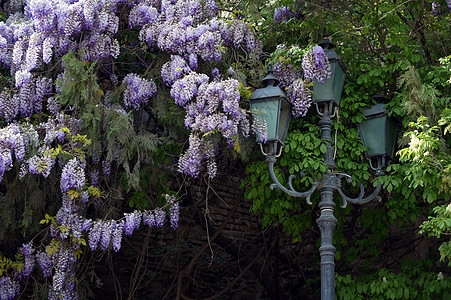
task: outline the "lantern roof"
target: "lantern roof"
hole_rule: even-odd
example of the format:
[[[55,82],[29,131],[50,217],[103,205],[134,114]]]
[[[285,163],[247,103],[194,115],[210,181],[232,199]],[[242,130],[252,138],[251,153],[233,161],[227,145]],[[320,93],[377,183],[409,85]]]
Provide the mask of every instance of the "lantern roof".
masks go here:
[[[374,96],[370,96],[378,102],[374,105],[370,107],[364,108],[364,116],[368,118],[369,117],[373,117],[381,115],[385,115],[388,114],[388,110],[386,110],[382,102],[387,99],[382,95],[372,95]]]
[[[378,103],[368,108],[366,108],[364,109],[364,113],[365,117],[379,116],[380,115],[388,114],[388,111],[385,109],[383,104],[382,103]]]
[[[268,71],[268,75],[264,78],[263,78],[261,82],[264,87],[256,89],[254,93],[252,95],[248,100],[256,100],[265,98],[280,97],[286,98],[286,95],[278,85],[280,82],[279,78],[273,75],[273,70],[271,66],[270,66]]]

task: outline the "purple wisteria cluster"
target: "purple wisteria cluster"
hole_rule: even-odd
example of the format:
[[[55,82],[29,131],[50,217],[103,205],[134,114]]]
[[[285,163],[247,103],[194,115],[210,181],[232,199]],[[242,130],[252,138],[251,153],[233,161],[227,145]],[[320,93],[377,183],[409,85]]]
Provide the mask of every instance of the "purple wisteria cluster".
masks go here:
[[[111,174],[111,162],[106,160],[103,160],[102,163],[102,174],[107,178],[109,178]]]
[[[32,243],[22,245],[21,252],[24,258],[24,264],[20,269],[16,276],[16,280],[27,280],[34,268],[36,260],[37,261],[45,277],[50,277],[53,272],[52,283],[49,292],[49,299],[78,299],[78,295],[75,286],[75,264],[77,259],[73,249],[62,243],[54,244],[55,249],[43,251],[40,251],[34,254],[36,251],[33,247]],[[18,282],[6,276],[0,278],[0,299],[12,299],[20,293],[20,286]]]
[[[88,231],[92,225],[92,220],[84,218],[77,213],[79,208],[74,202],[69,195],[65,194],[62,198],[62,206],[58,211],[55,219],[57,226],[53,222],[50,226],[50,230],[51,236],[55,239],[57,238],[63,240],[71,237],[74,242],[75,240],[74,248],[79,249],[83,233]]]
[[[150,227],[163,227],[166,216],[166,208],[169,207],[169,220],[172,228],[177,229],[179,221],[179,205],[174,195],[164,195],[167,203],[164,207],[153,210],[136,211],[124,214],[124,218],[120,220],[85,219],[76,212],[80,209],[69,195],[63,195],[63,204],[56,216],[55,222],[50,225],[51,235],[53,239],[45,251],[36,251],[31,242],[23,245],[20,251],[23,257],[23,266],[16,271],[14,280],[6,276],[0,277],[0,299],[12,299],[19,294],[20,288],[19,280],[26,280],[34,269],[36,261],[45,277],[52,277],[52,282],[49,292],[49,299],[79,299],[75,286],[75,264],[78,260],[74,252],[81,247],[83,237],[83,233],[87,233],[89,246],[92,251],[99,249],[105,251],[111,246],[114,251],[120,251],[123,234],[130,235],[140,227],[141,223]]]
[[[15,298],[16,296],[20,294],[20,284],[16,281],[7,276],[1,276],[0,279],[0,299],[4,299],[7,300]]]
[[[172,97],[175,101],[176,104],[180,106],[185,107],[189,101],[191,101],[194,97],[198,95],[198,89],[201,84],[209,81],[209,77],[204,74],[199,74],[195,72],[190,72],[189,74],[178,80],[173,84],[170,92]]]
[[[432,14],[435,16],[439,16],[445,13],[445,9],[446,9],[442,4],[437,2],[438,1],[433,1],[431,2],[432,8]],[[447,5],[450,10],[451,10],[451,0],[446,0]]]
[[[209,177],[215,177],[217,170],[215,160],[216,150],[208,135],[218,132],[224,136],[231,147],[237,145],[239,129],[246,136],[250,133],[245,111],[239,108],[240,94],[236,80],[221,80],[220,74],[215,70],[214,81],[210,83],[208,75],[195,73],[201,63],[221,60],[225,46],[240,48],[258,57],[261,53],[261,44],[249,26],[240,20],[228,21],[217,19],[218,8],[214,0],[110,0],[106,1],[84,0],[30,0],[23,3],[23,12],[12,15],[4,22],[0,22],[0,62],[10,69],[15,88],[0,91],[0,115],[9,125],[0,130],[0,179],[17,161],[20,165],[19,179],[23,179],[28,174],[39,174],[47,178],[57,164],[61,168],[60,189],[63,194],[62,204],[50,226],[51,243],[45,251],[36,251],[30,243],[21,247],[25,265],[14,280],[8,277],[0,277],[0,299],[11,299],[19,293],[19,284],[16,280],[28,278],[36,261],[45,277],[52,277],[49,299],[77,299],[75,269],[77,258],[75,253],[86,240],[92,250],[120,249],[123,235],[131,235],[141,225],[163,227],[168,212],[170,226],[176,230],[179,222],[179,205],[174,196],[165,196],[168,204],[160,209],[125,214],[121,220],[91,220],[82,216],[89,197],[86,187],[86,158],[81,155],[68,160],[55,153],[55,145],[79,148],[71,139],[80,133],[81,120],[77,119],[78,108],[60,104],[58,96],[62,88],[54,84],[54,79],[41,76],[58,70],[59,58],[71,51],[79,54],[81,59],[89,62],[98,61],[104,67],[120,54],[120,43],[116,40],[121,15],[129,9],[128,26],[139,29],[139,39],[150,47],[168,52],[173,57],[160,71],[165,84],[171,88],[171,94],[178,104],[187,110],[185,124],[192,132],[190,148],[180,160],[179,167],[181,171],[194,176],[198,176],[202,160],[206,160]],[[156,84],[133,73],[124,78],[125,90],[123,100],[124,107],[139,110],[156,92]],[[111,161],[101,160],[100,154],[98,161],[106,178],[111,174]],[[91,171],[89,179],[94,186],[99,185],[99,171]],[[45,122],[32,126],[25,118],[31,118],[37,114]],[[110,78],[117,78],[112,67],[107,65]],[[64,72],[57,77],[64,78]]]
[[[308,50],[302,57],[302,70],[287,62],[291,60],[285,56],[295,53],[301,54],[305,52],[297,46],[288,47],[284,45],[278,45],[275,53],[280,52],[275,64],[274,65],[274,73],[280,80],[279,86],[286,89],[288,98],[292,105],[292,114],[294,118],[306,116],[312,102],[312,96],[310,87],[311,81],[323,83],[329,78],[331,73],[329,61],[325,55],[323,48],[319,46],[315,46]],[[254,127],[258,126],[260,124],[255,124]],[[306,80],[304,82],[302,74]]]
[[[181,78],[185,75],[191,72],[191,68],[189,67],[187,63],[181,56],[177,55],[171,55],[171,59],[162,66],[161,72],[161,76],[164,83],[168,86],[172,86],[177,80]]]
[[[52,93],[52,80],[44,77],[30,77],[30,80],[23,84],[19,92],[13,95],[6,91],[2,91],[0,94],[0,116],[5,118],[8,123],[20,115],[22,117],[29,117],[33,114],[42,112],[44,98]]]
[[[326,79],[330,77],[331,74],[330,65],[322,47],[318,46],[314,46],[304,57],[302,61],[302,66],[304,73],[305,78],[322,83],[324,83]]]
[[[86,164],[85,159],[82,160],[78,158],[72,158],[63,168],[61,176],[61,182],[60,184],[62,193],[66,193],[72,189],[81,189],[85,184],[85,168]]]
[[[185,153],[180,157],[178,167],[179,171],[190,176],[195,177],[199,175],[203,161],[207,160],[207,171],[210,178],[216,177],[217,168],[214,159],[216,152],[209,136],[214,133],[220,133],[226,140],[229,146],[232,147],[238,142],[239,128],[245,137],[249,136],[250,127],[245,110],[239,107],[240,101],[239,82],[233,79],[219,80],[218,74],[215,81],[209,82],[209,77],[204,74],[200,74],[192,71],[183,77],[176,80],[172,85],[171,92],[171,96],[179,106],[181,106],[186,110],[185,125],[188,129],[192,131],[189,138],[189,147]],[[175,57],[179,63],[175,64],[168,63],[164,73],[162,73],[163,79],[169,74],[167,81],[173,78],[176,71],[171,69],[178,65],[182,65],[182,57]],[[181,72],[178,77],[183,76]]]
[[[21,125],[16,124],[12,124],[0,129],[0,182],[4,173],[12,168],[14,160],[21,162],[24,160],[27,151],[32,145],[36,145],[38,142],[38,135],[32,126],[27,124]]]
[[[125,0],[112,0],[107,2],[88,0],[71,1],[59,0],[50,1],[38,0],[29,0],[24,7],[24,14],[13,14],[4,22],[0,22],[0,61],[10,68],[18,92],[1,91],[0,96],[0,115],[8,122],[18,117],[28,117],[43,110],[43,102],[52,94],[52,80],[35,76],[34,71],[49,63],[56,57],[60,57],[70,51],[83,53],[85,60],[92,61],[110,57],[117,58],[120,51],[119,43],[114,37],[118,30],[119,20],[117,6]],[[59,111],[59,105],[52,99],[48,99],[47,109],[53,114]]]
[[[132,235],[135,230],[139,229],[141,223],[150,227],[162,227],[164,224],[166,216],[166,210],[163,208],[156,208],[158,209],[140,211],[136,210],[130,213],[124,213],[124,218],[121,220],[103,220],[99,219],[93,222],[90,219],[89,222],[93,225],[89,227],[88,238],[89,247],[93,251],[99,248],[103,251],[107,250],[111,244],[114,251],[120,251],[123,234],[128,235]],[[166,206],[169,206],[169,220],[172,228],[176,229],[179,221],[179,205],[174,196],[165,195],[167,203]]]
[[[36,255],[36,259],[43,273],[44,277],[48,277],[52,275],[53,262],[51,256],[45,251],[39,251]]]
[[[286,6],[282,6],[284,7],[277,7],[274,11],[274,22],[278,24],[282,24],[293,18],[300,18],[304,15],[303,14],[302,10],[298,8],[297,9],[288,7]]]
[[[37,154],[36,154],[24,162],[21,166],[21,171],[18,179],[23,179],[27,173],[34,174],[40,174],[47,178],[50,174],[51,171],[55,164],[56,159],[49,154],[50,147],[46,146],[41,146],[38,150]]]
[[[180,156],[178,164],[178,171],[182,173],[186,174],[194,178],[198,176],[200,172],[203,160],[208,160],[207,171],[211,179],[216,175],[217,170],[216,165],[214,161],[213,145],[211,141],[204,137],[199,137],[199,135],[195,133],[191,133],[189,137],[189,146],[187,150]]]
[[[292,113],[293,117],[297,118],[298,117],[305,117],[311,105],[312,101],[312,97],[310,89],[306,86],[302,78],[299,78],[290,85],[287,90],[287,96],[290,101],[292,105]]]
[[[104,220],[98,220],[94,222],[94,223],[89,232],[88,239],[90,248],[93,252],[95,250],[100,246],[101,251],[106,251],[112,243],[113,250],[118,251],[121,246],[123,227],[124,229],[124,222],[122,221],[118,222],[114,220],[102,221]]]
[[[75,287],[75,265],[77,258],[72,248],[67,246],[63,246],[58,249],[58,251],[51,256],[54,262],[54,273],[52,279],[52,284],[49,290],[49,299],[78,299],[78,295],[77,291]]]
[[[129,26],[134,27],[141,27],[139,38],[151,47],[157,47],[162,50],[179,55],[186,59],[193,70],[197,70],[198,58],[207,61],[218,61],[222,59],[222,46],[244,47],[248,51],[260,55],[261,45],[248,25],[238,19],[230,23],[216,18],[217,8],[215,1],[177,0],[173,1],[166,0],[161,2],[160,10],[156,4],[149,1],[142,2],[133,8],[129,16]]]
[[[170,195],[167,194],[166,193],[165,198],[167,202],[170,206],[169,210],[170,216],[170,223],[172,228],[175,229],[178,227],[179,221],[179,211],[180,209],[179,204],[176,200],[176,198],[174,195]]]
[[[33,247],[32,242],[23,245],[21,249],[21,254],[23,255],[24,259],[24,264],[21,268],[19,274],[16,276],[20,279],[23,280],[28,278],[33,270],[35,263],[36,260],[34,255],[32,254],[36,251]]]
[[[55,165],[57,158],[51,155],[50,151],[54,142],[62,143],[66,141],[66,130],[75,134],[79,129],[82,122],[78,119],[61,113],[57,113],[44,122],[36,126],[34,126],[24,123],[21,127],[26,129],[24,132],[24,137],[26,141],[26,145],[30,144],[37,147],[41,141],[42,143],[34,154],[29,154],[29,158],[23,161],[20,167],[19,179],[23,179],[26,174],[40,174],[47,178]],[[44,132],[43,139],[39,140],[39,136],[37,131]]]
[[[296,45],[288,46],[284,44],[279,44],[276,48],[275,54],[279,53],[275,62],[273,68],[274,75],[278,77],[280,81],[279,87],[285,88],[292,84],[296,80],[302,77],[302,68],[295,66],[290,62],[294,59],[298,59],[302,58],[303,51],[300,47]]]
[[[124,103],[127,108],[132,108],[136,110],[139,110],[141,106],[147,104],[150,97],[154,96],[157,91],[156,84],[151,80],[144,79],[135,74],[131,73],[125,77],[123,81],[126,86],[124,93],[123,99]]]
[[[302,70],[294,67],[293,65],[284,63],[280,61],[279,61],[274,64],[273,69],[275,77],[276,75],[280,80],[280,84],[278,85],[282,88],[285,88],[292,84],[297,79],[302,77]]]

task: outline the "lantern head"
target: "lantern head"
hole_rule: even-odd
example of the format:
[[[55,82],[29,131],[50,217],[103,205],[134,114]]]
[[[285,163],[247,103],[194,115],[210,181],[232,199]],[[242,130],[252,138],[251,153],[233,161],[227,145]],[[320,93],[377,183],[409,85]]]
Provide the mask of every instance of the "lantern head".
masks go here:
[[[272,68],[270,67],[267,76],[262,80],[263,88],[256,89],[252,95],[248,100],[253,118],[253,122],[257,124],[257,128],[262,128],[261,132],[257,132],[257,142],[275,141],[282,142],[286,139],[291,113],[291,105],[283,91],[278,86],[280,80],[275,76],[273,74]]]

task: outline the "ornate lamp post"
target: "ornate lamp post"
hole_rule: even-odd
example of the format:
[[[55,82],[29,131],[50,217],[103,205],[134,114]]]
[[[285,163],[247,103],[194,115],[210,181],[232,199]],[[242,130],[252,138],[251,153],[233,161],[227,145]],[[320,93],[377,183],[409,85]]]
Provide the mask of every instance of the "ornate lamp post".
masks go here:
[[[323,84],[315,82],[313,87],[314,93],[313,101],[317,111],[321,118],[318,124],[321,128],[321,138],[327,149],[323,156],[328,169],[321,179],[314,178],[313,186],[306,192],[300,192],[295,190],[292,183],[296,175],[290,175],[288,179],[288,188],[278,181],[274,171],[274,165],[281,153],[289,122],[289,109],[287,114],[286,97],[277,86],[279,80],[272,73],[270,68],[268,76],[263,79],[264,88],[256,90],[249,100],[252,111],[258,111],[254,115],[254,120],[260,121],[265,120],[268,130],[268,138],[265,147],[268,152],[263,151],[262,142],[259,142],[269,168],[270,176],[274,183],[269,187],[276,188],[293,197],[305,197],[308,204],[312,205],[310,198],[314,191],[318,189],[320,193],[320,201],[319,206],[321,213],[317,221],[321,234],[321,245],[319,249],[321,258],[321,299],[335,299],[334,267],[334,259],[336,248],[332,245],[334,231],[337,221],[333,213],[335,205],[332,194],[337,190],[343,201],[342,207],[346,207],[347,203],[358,204],[364,204],[376,198],[381,188],[380,182],[370,195],[365,197],[364,187],[360,183],[360,195],[356,198],[351,198],[345,195],[341,188],[341,180],[346,177],[348,182],[352,182],[351,176],[334,172],[335,162],[333,151],[333,141],[331,137],[332,118],[335,114],[333,109],[339,105],[346,73],[346,69],[343,63],[333,49],[333,44],[327,40],[323,40],[319,45],[323,47],[331,65],[331,76]],[[396,135],[396,128],[391,120],[387,118],[387,113],[382,104],[378,103],[365,111],[366,119],[359,126],[360,135],[364,144],[368,149],[366,155],[376,176],[384,175],[385,161],[392,156]]]

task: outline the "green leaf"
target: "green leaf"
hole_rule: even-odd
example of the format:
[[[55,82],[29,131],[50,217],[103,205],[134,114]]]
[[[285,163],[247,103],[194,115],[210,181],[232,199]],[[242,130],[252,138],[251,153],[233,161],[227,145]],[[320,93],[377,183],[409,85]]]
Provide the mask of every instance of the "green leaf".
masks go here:
[[[404,289],[404,298],[409,299],[409,290],[406,286]]]

